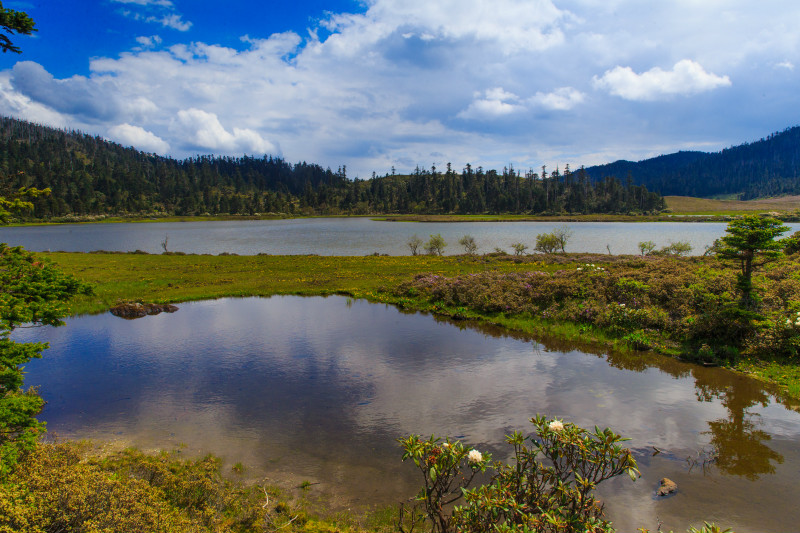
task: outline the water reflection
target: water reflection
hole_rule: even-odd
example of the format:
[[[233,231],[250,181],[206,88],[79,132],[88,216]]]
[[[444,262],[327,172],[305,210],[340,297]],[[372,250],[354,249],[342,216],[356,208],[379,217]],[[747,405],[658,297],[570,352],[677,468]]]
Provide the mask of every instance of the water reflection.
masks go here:
[[[773,396],[764,384],[732,373],[726,370],[688,365],[675,358],[659,357],[635,351],[623,352],[606,352],[590,344],[548,339],[541,344],[546,350],[566,352],[577,350],[603,357],[613,367],[641,373],[652,367],[676,378],[693,377],[698,401],[709,402],[716,400],[727,409],[727,417],[708,421],[709,430],[703,433],[710,436],[709,449],[696,450],[696,457],[687,457],[691,467],[701,464],[706,472],[714,466],[725,474],[745,477],[754,480],[763,474],[775,473],[776,464],[783,464],[783,455],[775,451],[767,444],[772,438],[768,431],[763,429],[764,422],[760,414],[749,411],[751,407],[758,405],[765,408],[773,402]],[[506,332],[499,328],[472,325],[488,334],[526,339],[525,335]]]
[[[783,456],[769,447],[766,443],[771,440],[770,434],[763,429],[764,423],[760,414],[748,410],[755,405],[766,407],[771,403],[770,396],[752,380],[744,379],[736,380],[732,383],[720,382],[714,373],[706,372],[696,377],[695,386],[700,400],[708,402],[718,398],[728,412],[728,417],[708,422],[711,436],[711,444],[718,454],[716,464],[721,471],[727,474],[744,476],[752,480],[758,479],[759,475],[775,473],[775,464],[783,464]]]
[[[774,396],[767,391],[768,387],[754,380],[721,369],[687,365],[674,358],[653,358],[634,352],[608,354],[607,359],[612,366],[640,372],[652,366],[677,378],[692,375],[698,401],[706,402],[717,400],[727,411],[726,417],[708,421],[709,430],[704,433],[710,436],[710,451],[698,451],[700,463],[712,464],[725,474],[742,476],[755,481],[761,474],[775,473],[775,464],[783,464],[783,456],[769,447],[766,443],[771,440],[770,434],[762,428],[763,422],[759,414],[747,410],[756,405],[766,408],[772,403]]]
[[[612,483],[602,494],[614,523],[624,531],[643,526],[654,528],[659,517],[666,529],[683,530],[701,520],[719,518],[737,531],[787,529],[800,519],[800,511],[782,500],[768,497],[796,486],[795,474],[800,467],[800,415],[777,404],[769,391],[756,381],[719,369],[695,367],[670,358],[630,353],[607,353],[590,345],[529,339],[525,336],[463,322],[452,322],[340,297],[320,298],[276,297],[268,299],[222,300],[184,304],[179,312],[127,322],[108,315],[70,319],[66,328],[20,332],[19,337],[42,337],[52,345],[43,360],[30,363],[28,384],[40,385],[48,404],[44,413],[49,429],[69,436],[115,438],[144,447],[172,447],[184,442],[197,451],[210,451],[244,463],[254,471],[279,472],[317,481],[334,492],[346,492],[350,501],[391,503],[418,491],[413,471],[400,462],[395,438],[408,433],[453,435],[501,457],[507,453],[503,436],[516,429],[529,430],[528,418],[538,413],[561,417],[583,426],[608,426],[627,436],[642,466],[643,478],[636,483]],[[690,469],[685,460],[710,447],[720,454],[715,468],[706,473]],[[651,497],[659,478],[666,476],[678,482],[680,493],[660,502]],[[714,489],[723,475],[726,492]]]

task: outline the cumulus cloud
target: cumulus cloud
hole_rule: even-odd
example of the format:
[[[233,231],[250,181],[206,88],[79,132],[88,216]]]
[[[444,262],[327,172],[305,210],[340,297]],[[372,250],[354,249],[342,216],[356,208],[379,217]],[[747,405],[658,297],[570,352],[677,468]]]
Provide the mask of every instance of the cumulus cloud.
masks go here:
[[[785,70],[793,71],[795,67],[793,63],[789,61],[783,61],[776,64],[776,68],[787,69]]]
[[[276,152],[276,147],[271,143],[265,140],[254,130],[233,127],[233,133],[228,132],[223,126],[216,115],[196,108],[192,108],[177,112],[177,118],[173,124],[173,130],[183,135],[199,148],[218,152],[231,153],[268,154]]]
[[[581,92],[571,87],[563,87],[549,93],[537,92],[530,100],[532,104],[550,110],[558,110],[565,111],[573,108],[584,101],[585,95]]]
[[[565,37],[562,25],[573,18],[568,11],[557,8],[551,0],[496,0],[490,3],[482,0],[441,0],[433,3],[428,0],[372,0],[365,15],[346,14],[333,16],[324,23],[327,29],[343,33],[352,31],[357,43],[363,45],[390,35],[400,28],[405,27],[404,35],[418,35],[422,41],[432,41],[437,39],[454,40],[472,40],[495,43],[507,54],[522,51],[544,50],[562,43]]]
[[[23,61],[18,63],[12,68],[11,81],[15,89],[32,100],[48,106],[58,112],[77,116],[91,120],[107,120],[112,119],[117,115],[119,108],[119,102],[116,92],[98,80],[94,80],[81,76],[76,76],[63,80],[57,80],[39,64],[31,61]]]
[[[519,97],[512,93],[508,92],[498,86],[497,88],[487,89],[484,93],[476,93],[476,98],[467,108],[458,114],[458,118],[471,119],[488,119],[500,117],[524,110],[524,106],[512,102],[519,102]]]
[[[0,115],[17,117],[26,120],[59,128],[63,128],[67,126],[69,122],[69,117],[57,112],[46,106],[38,102],[33,101],[28,97],[15,90],[10,81],[10,71],[0,73]]]
[[[708,91],[721,87],[730,86],[731,82],[728,76],[720,76],[707,72],[700,64],[688,59],[684,59],[676,63],[671,71],[665,71],[657,67],[638,75],[629,67],[618,66],[604,73],[602,77],[593,77],[593,83],[596,88],[607,90],[612,94],[628,100],[645,101],[657,100],[676,95],[685,96]]]
[[[108,137],[112,140],[127,146],[132,146],[139,150],[152,153],[165,154],[169,151],[170,147],[168,143],[153,133],[138,126],[131,125],[126,123],[113,126],[108,131]]]

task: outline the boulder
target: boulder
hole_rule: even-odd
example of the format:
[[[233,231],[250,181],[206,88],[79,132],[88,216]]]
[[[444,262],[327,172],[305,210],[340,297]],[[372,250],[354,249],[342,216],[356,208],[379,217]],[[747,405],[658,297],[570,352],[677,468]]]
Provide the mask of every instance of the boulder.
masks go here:
[[[675,482],[667,478],[663,478],[660,482],[660,486],[657,491],[657,496],[666,496],[677,491],[678,488]]]

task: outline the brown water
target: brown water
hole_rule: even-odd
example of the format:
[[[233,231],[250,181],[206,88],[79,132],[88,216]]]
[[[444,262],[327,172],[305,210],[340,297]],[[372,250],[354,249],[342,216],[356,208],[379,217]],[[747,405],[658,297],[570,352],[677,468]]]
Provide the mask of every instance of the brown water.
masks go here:
[[[608,426],[627,437],[640,465],[643,477],[634,483],[621,477],[600,488],[608,514],[620,531],[635,531],[637,527],[681,531],[710,519],[739,532],[797,530],[800,519],[797,491],[800,486],[800,418],[796,405],[787,407],[759,382],[721,369],[699,367],[652,355],[592,353],[592,347],[540,342],[418,314],[403,313],[394,308],[336,297],[322,298],[275,297],[267,299],[228,299],[184,304],[178,313],[125,322],[109,314],[71,319],[65,328],[18,332],[17,340],[42,339],[52,343],[43,360],[29,363],[27,384],[39,386],[48,403],[43,414],[50,431],[65,436],[116,440],[149,449],[185,447],[186,453],[212,452],[247,465],[249,476],[316,481],[313,491],[334,496],[341,506],[394,503],[414,494],[419,488],[413,466],[401,463],[396,438],[409,433],[451,435],[501,458],[507,453],[502,437],[514,429],[529,430],[528,418],[538,413],[559,417],[585,427]],[[653,496],[662,476],[678,482],[679,493],[663,500]]]

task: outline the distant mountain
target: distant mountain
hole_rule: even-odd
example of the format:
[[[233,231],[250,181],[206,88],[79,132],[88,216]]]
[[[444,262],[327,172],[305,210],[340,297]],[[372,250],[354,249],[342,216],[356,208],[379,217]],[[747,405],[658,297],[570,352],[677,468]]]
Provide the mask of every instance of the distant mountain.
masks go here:
[[[756,141],[725,149],[715,153],[684,151],[636,162],[622,160],[585,169],[587,174],[595,181],[611,175],[623,180],[630,176],[633,182],[664,195],[707,197],[722,195],[738,195],[742,199],[750,199],[788,194],[800,194],[800,127],[795,126]]]

